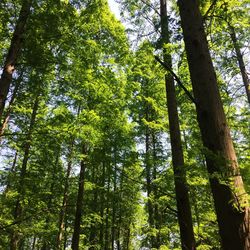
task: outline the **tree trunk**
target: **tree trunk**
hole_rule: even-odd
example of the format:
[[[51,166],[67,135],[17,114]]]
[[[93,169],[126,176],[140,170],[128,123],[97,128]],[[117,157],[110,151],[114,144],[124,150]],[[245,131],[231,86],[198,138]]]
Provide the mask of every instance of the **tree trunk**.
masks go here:
[[[3,111],[4,111],[5,101],[6,101],[10,86],[12,79],[13,74],[18,57],[22,46],[23,36],[28,18],[30,14],[30,12],[32,0],[23,0],[23,2],[18,21],[17,22],[13,35],[8,53],[5,61],[3,70],[0,81],[0,123],[1,123]]]
[[[106,171],[106,167],[104,162],[102,162],[102,177],[101,182],[100,184],[102,188],[100,192],[100,215],[102,219],[102,222],[100,226],[99,244],[102,250],[104,247],[104,215],[104,206],[105,200],[104,198],[105,194],[104,190],[105,186],[105,179]]]
[[[68,201],[69,182],[69,179],[72,167],[72,157],[73,151],[74,141],[72,140],[69,151],[69,154],[67,168],[65,180],[64,186],[63,199],[62,206],[60,211],[59,220],[59,226],[58,230],[57,241],[56,246],[57,244],[57,249],[61,249],[61,245],[63,236],[64,228],[64,222],[66,213],[66,209]]]
[[[91,224],[89,236],[89,244],[91,245],[89,248],[89,250],[94,250],[96,249],[97,239],[98,235],[97,230],[97,223],[95,223],[91,222]],[[92,212],[97,214],[98,210],[98,205],[100,204],[98,200],[98,192],[99,192],[98,188],[94,188],[93,193],[93,198],[91,199],[90,206]],[[97,187],[98,185],[98,168],[95,168],[95,166],[92,170],[92,175],[91,182],[96,184]]]
[[[117,154],[116,149],[117,151],[116,143],[114,140],[114,167],[115,167],[113,175],[114,181],[113,193],[112,206],[112,221],[111,230],[111,234],[112,250],[115,250],[115,246],[116,230],[116,209],[119,204],[117,204],[117,193],[116,195],[117,189],[116,191],[117,187],[117,159],[116,161]]]
[[[178,0],[178,4],[181,17],[181,22],[189,67],[194,94],[196,101],[197,117],[202,136],[208,171],[210,175],[210,181],[215,207],[223,249],[231,250],[232,249],[242,250],[250,249],[249,219],[248,212],[249,209],[245,191],[237,162],[237,160],[222,104],[217,83],[216,75],[213,66],[207,43],[206,36],[202,22],[202,18],[199,10],[197,1],[191,0]]]
[[[76,208],[75,221],[74,226],[74,230],[72,240],[72,250],[77,250],[79,249],[80,229],[82,214],[83,199],[84,189],[85,173],[86,163],[86,159],[85,159],[87,151],[85,145],[83,145],[82,152],[84,159],[81,160],[80,169],[79,181],[78,192]]]
[[[178,224],[179,222],[181,241],[182,249],[190,250],[191,249],[195,249],[195,241],[193,229],[192,220],[191,209],[189,200],[188,187],[186,181],[186,174],[185,170],[183,152],[181,138],[177,105],[174,81],[173,77],[168,73],[165,78],[167,101],[169,124],[172,155],[172,161],[174,172],[174,178],[177,208]],[[160,0],[161,6],[161,30],[163,43],[170,43],[168,26],[167,7],[166,0]],[[165,53],[167,52],[163,48],[163,52],[164,62],[170,67],[172,67],[172,62],[171,55]]]
[[[153,188],[154,197],[156,201],[155,200],[153,208],[154,210],[154,217],[155,227],[157,230],[157,232],[155,242],[155,246],[158,250],[162,244],[161,241],[161,236],[160,232],[161,226],[161,221],[159,212],[159,208],[158,199],[159,199],[157,190],[158,192],[157,186],[154,185]],[[156,136],[154,131],[153,130],[151,135],[152,137],[153,153],[152,154],[153,160],[153,173],[152,175],[153,181],[157,179],[157,166],[156,161],[157,163],[156,152]]]
[[[239,66],[241,72],[242,78],[246,92],[247,97],[249,105],[250,105],[250,82],[246,69],[242,54],[240,50],[239,44],[238,44],[234,28],[231,26],[229,26],[231,39],[232,39],[233,44],[236,54],[237,59]]]
[[[21,75],[18,80],[18,81],[15,86],[9,103],[9,106],[6,113],[0,128],[0,142],[1,144],[3,133],[4,135],[4,130],[5,130],[9,121],[10,115],[12,111],[13,107],[13,104],[15,100],[22,78],[22,73]]]
[[[24,155],[20,174],[18,188],[19,197],[17,199],[16,205],[14,211],[14,216],[13,216],[15,221],[19,220],[22,215],[22,210],[21,201],[24,197],[25,193],[25,180],[27,169],[27,165],[29,157],[30,150],[32,138],[32,134],[35,123],[37,113],[39,104],[39,96],[37,96],[34,104],[30,122],[28,133],[25,144],[24,145]],[[16,250],[18,247],[18,243],[20,239],[20,237],[17,231],[14,231],[12,235],[11,234],[10,249],[12,250]]]
[[[150,229],[154,228],[154,210],[152,200],[152,185],[151,181],[152,181],[151,171],[152,171],[150,151],[150,136],[149,129],[150,128],[146,127],[145,150],[145,157],[146,183],[147,195],[148,199],[147,203],[148,215],[148,221],[150,228]],[[155,236],[152,235],[150,238],[151,246],[153,248],[157,247],[156,246],[156,240]],[[149,118],[148,109],[146,107],[146,119],[148,122]]]
[[[51,244],[50,240],[48,238],[48,233],[47,233],[50,228],[51,224],[51,216],[53,205],[53,200],[54,196],[53,195],[55,192],[55,183],[56,175],[59,171],[59,169],[58,169],[61,152],[61,148],[59,148],[57,154],[54,166],[53,167],[54,172],[53,170],[51,181],[50,190],[49,194],[47,198],[48,201],[47,206],[47,214],[45,222],[45,228],[44,228],[46,233],[43,236],[43,245],[41,249],[42,250],[50,250],[50,246]]]
[[[104,250],[109,250],[110,248],[110,234],[109,227],[110,229],[109,222],[109,216],[110,210],[109,206],[110,190],[111,168],[110,163],[109,161],[107,168],[108,183],[106,184],[108,185],[107,188],[106,205],[105,216],[105,226],[104,243]]]

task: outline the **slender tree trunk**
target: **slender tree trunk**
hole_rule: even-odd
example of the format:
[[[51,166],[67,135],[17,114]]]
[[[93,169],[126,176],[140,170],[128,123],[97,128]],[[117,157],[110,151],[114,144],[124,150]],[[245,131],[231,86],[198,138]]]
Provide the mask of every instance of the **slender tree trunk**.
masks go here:
[[[63,249],[66,250],[68,246],[67,244],[68,240],[68,232],[67,231],[68,225],[67,216],[65,219],[64,234]]]
[[[249,105],[250,103],[250,82],[246,69],[245,64],[244,62],[242,53],[241,53],[239,45],[236,37],[235,30],[233,26],[229,26],[231,39],[232,39],[233,44],[236,54],[237,59],[239,66],[241,72],[242,78],[246,92],[247,97],[248,101]]]
[[[55,189],[55,184],[56,174],[58,173],[58,169],[61,152],[61,151],[60,147],[59,149],[56,156],[55,164],[53,164],[53,170],[51,182],[50,189],[50,193],[47,199],[48,199],[47,208],[48,213],[46,217],[45,231],[47,232],[49,229],[50,228],[52,207]],[[44,236],[43,245],[41,249],[42,250],[50,250],[50,246],[51,244],[49,243],[50,241],[46,236],[47,233]]]
[[[152,170],[150,150],[150,136],[149,129],[150,128],[146,127],[145,150],[146,148],[145,155],[145,159],[146,181],[147,195],[148,199],[147,203],[148,213],[148,220],[150,228],[154,228],[155,225],[154,220],[154,211],[152,199],[152,179],[151,172]],[[155,236],[151,236],[150,239],[152,248],[156,248],[156,240]],[[148,122],[149,118],[149,116],[147,108],[146,110],[146,119]]]
[[[181,241],[182,249],[190,250],[191,249],[195,249],[195,241],[193,229],[192,220],[191,209],[189,200],[188,187],[186,181],[186,175],[185,170],[183,153],[180,130],[178,113],[177,106],[176,95],[173,77],[168,73],[165,78],[167,101],[168,112],[170,132],[171,145],[172,155],[172,161],[174,172],[175,191],[176,195],[177,209],[177,213],[180,230]],[[160,0],[161,10],[161,31],[162,35],[163,43],[170,43],[169,34],[168,24],[167,9],[167,0]],[[164,58],[164,62],[171,67],[172,63],[171,55],[167,54],[163,48]]]
[[[7,194],[9,190],[11,187],[11,175],[15,173],[16,169],[17,162],[18,156],[18,151],[16,151],[15,154],[12,166],[11,167],[10,171],[8,175],[6,186],[5,191],[4,189],[4,194]]]
[[[111,234],[112,250],[116,249],[115,248],[116,228],[116,209],[118,205],[117,202],[117,193],[116,195],[117,189],[117,165],[116,161],[117,154],[116,150],[117,150],[116,146],[116,142],[114,142],[114,167],[115,167],[113,176],[114,178],[113,196],[112,205],[112,221],[111,230]]]
[[[5,61],[3,70],[0,81],[0,123],[1,123],[3,111],[4,111],[5,101],[6,101],[10,86],[12,79],[13,74],[19,55],[22,45],[23,37],[27,21],[30,14],[30,12],[32,0],[23,0],[23,2],[20,13],[13,35],[8,53]]]
[[[37,96],[34,104],[30,122],[29,127],[28,133],[25,144],[24,145],[24,155],[19,180],[18,189],[19,196],[17,199],[16,205],[14,211],[14,216],[13,216],[15,221],[19,220],[22,215],[22,210],[21,201],[24,197],[25,193],[25,180],[27,169],[27,165],[29,157],[30,150],[32,139],[32,134],[35,123],[37,113],[39,104],[39,96]],[[18,232],[14,231],[12,235],[11,234],[10,248],[11,250],[15,250],[18,248],[18,244],[20,239]]]
[[[123,188],[124,172],[124,165],[123,165],[120,177],[119,194],[119,209],[118,213],[119,215],[119,219],[117,223],[118,224],[117,227],[117,250],[121,250],[122,248],[121,241],[121,237],[122,221],[122,202]]]
[[[88,248],[90,249],[88,250],[94,250],[96,249],[95,245],[97,244],[97,239],[98,235],[97,230],[97,223],[93,223],[92,221],[91,225],[89,239],[89,244],[92,246]],[[95,188],[93,191],[93,197],[91,200],[91,205],[90,203],[91,210],[93,213],[97,213],[98,209],[98,205],[96,204],[99,204],[98,197],[98,188]],[[97,184],[98,186],[98,179],[97,177],[98,173],[98,169],[94,167],[93,166],[92,173],[92,177],[91,182]]]
[[[104,201],[105,203],[104,198],[105,193],[104,195],[105,181],[105,175],[106,171],[105,167],[105,163],[103,161],[102,166],[102,176],[101,183],[100,183],[102,188],[100,196],[100,215],[102,219],[102,222],[100,226],[100,230],[99,243],[102,250],[104,247],[103,240],[104,242]]]
[[[85,145],[83,145],[82,150],[82,154],[84,155],[84,159],[81,160],[80,169],[79,181],[78,192],[76,208],[75,220],[74,225],[74,230],[72,240],[72,250],[77,250],[79,249],[80,229],[81,222],[82,216],[83,199],[84,189],[85,174],[86,164],[86,159],[85,159],[87,151]]]
[[[208,47],[206,36],[202,22],[202,18],[199,10],[197,1],[191,0],[178,0],[185,45],[194,94],[196,101],[197,117],[202,137],[205,153],[208,171],[210,175],[210,181],[215,207],[223,249],[229,250],[233,249],[242,250],[250,249],[249,217],[248,213],[249,209],[246,195],[236,158],[235,152],[226,119],[221,100],[216,77]]]
[[[153,186],[153,191],[155,200],[153,210],[154,208],[154,217],[155,227],[157,230],[157,232],[155,242],[155,246],[158,250],[162,244],[161,243],[161,235],[160,231],[161,227],[161,222],[159,214],[158,198],[159,199],[157,190],[158,191],[156,186]],[[157,163],[156,148],[156,136],[154,131],[153,130],[151,136],[152,136],[153,154],[153,176],[152,174],[153,180],[155,180],[157,179],[157,166],[156,161]]]
[[[35,250],[36,242],[36,236],[33,237],[32,246],[32,250]]]
[[[108,165],[107,173],[108,177],[108,181],[107,186],[108,184],[107,190],[106,203],[105,220],[105,229],[104,250],[109,250],[110,242],[110,234],[109,217],[110,209],[109,205],[110,191],[110,183],[111,167],[109,162]]]
[[[57,241],[56,246],[57,244],[57,249],[60,249],[62,241],[64,229],[64,222],[66,214],[66,210],[68,201],[69,181],[70,173],[71,175],[72,163],[72,158],[74,143],[73,139],[70,146],[68,161],[65,180],[64,186],[63,199],[62,206],[60,211],[59,220],[59,226],[58,230]]]

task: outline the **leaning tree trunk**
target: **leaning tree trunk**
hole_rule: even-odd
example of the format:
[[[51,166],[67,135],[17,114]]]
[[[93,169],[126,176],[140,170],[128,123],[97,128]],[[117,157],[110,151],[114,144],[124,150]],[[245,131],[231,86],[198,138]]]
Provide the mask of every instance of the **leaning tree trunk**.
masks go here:
[[[172,155],[172,161],[174,172],[175,191],[176,195],[177,207],[177,214],[180,231],[182,249],[195,249],[195,241],[193,229],[192,220],[191,209],[189,200],[188,187],[186,181],[186,175],[185,170],[183,153],[180,130],[178,113],[174,81],[173,77],[168,73],[165,78],[167,101],[169,123],[170,131],[170,135]],[[162,43],[170,43],[168,26],[167,7],[166,0],[160,0],[161,12],[161,23]],[[165,50],[163,49],[164,62],[171,68],[172,62],[171,55],[167,54]]]
[[[85,176],[86,162],[86,158],[85,160],[86,154],[86,147],[87,146],[83,145],[82,152],[84,159],[81,160],[80,169],[79,181],[78,192],[76,208],[75,219],[74,226],[74,230],[72,240],[72,246],[71,244],[72,250],[77,250],[79,249],[80,229],[82,214],[83,199],[84,189]]]
[[[23,0],[23,2],[18,21],[17,22],[12,38],[9,50],[6,59],[5,59],[3,71],[0,80],[0,124],[2,119],[2,115],[4,110],[5,103],[9,90],[12,79],[13,74],[19,55],[22,46],[23,36],[28,18],[30,14],[30,12],[32,0]]]
[[[230,249],[245,250],[250,249],[249,218],[248,213],[249,209],[246,195],[239,169],[235,152],[222,104],[219,91],[215,72],[210,55],[200,12],[197,1],[191,0],[178,0],[185,45],[193,89],[196,102],[197,117],[202,136],[208,171],[210,175],[210,181],[215,207],[223,249],[232,250]]]
[[[250,82],[246,69],[242,54],[236,37],[235,30],[233,26],[231,26],[229,27],[230,31],[230,34],[233,44],[236,54],[236,57],[238,62],[242,77],[243,82],[246,92],[247,98],[250,105]]]

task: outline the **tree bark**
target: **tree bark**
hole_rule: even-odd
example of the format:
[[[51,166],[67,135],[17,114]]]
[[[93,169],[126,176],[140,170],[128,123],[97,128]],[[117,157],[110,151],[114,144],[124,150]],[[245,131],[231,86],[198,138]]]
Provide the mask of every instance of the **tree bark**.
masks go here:
[[[83,145],[82,150],[82,152],[84,159],[81,160],[80,167],[79,184],[78,188],[78,192],[76,208],[75,219],[74,226],[74,230],[72,240],[72,250],[77,250],[79,249],[80,229],[82,214],[83,199],[84,189],[85,174],[86,164],[86,159],[85,159],[87,151],[85,145]]]
[[[178,0],[178,4],[181,18],[181,22],[189,67],[194,95],[196,102],[197,117],[202,137],[208,171],[210,175],[210,181],[215,207],[223,249],[227,250],[232,249],[245,250],[250,248],[249,219],[248,213],[249,209],[246,195],[239,169],[235,152],[227,123],[220,96],[215,72],[209,51],[206,36],[202,22],[202,18],[199,10],[197,1],[191,0]]]
[[[233,26],[229,26],[231,39],[232,39],[233,45],[235,50],[238,63],[241,72],[243,83],[245,88],[248,101],[248,102],[250,106],[250,82],[246,69],[242,54],[236,37],[235,30]]]
[[[182,249],[190,250],[191,249],[195,249],[195,241],[193,229],[191,209],[189,199],[188,187],[186,181],[186,174],[185,170],[183,153],[180,130],[176,96],[173,76],[167,73],[165,76],[166,92],[170,134],[172,157],[172,161],[174,172],[174,178],[175,188],[177,207],[177,214],[180,231]],[[160,0],[161,10],[161,30],[163,43],[170,43],[169,34],[168,24],[167,9],[167,0]],[[168,66],[172,68],[172,62],[171,55],[167,54],[163,48],[163,53],[164,61]]]
[[[5,101],[6,101],[10,86],[12,79],[13,74],[19,55],[22,46],[24,31],[25,33],[25,28],[30,12],[32,1],[33,0],[23,0],[23,2],[20,13],[12,38],[9,50],[7,56],[5,60],[4,66],[0,81],[0,123],[1,123],[3,111],[4,111]]]

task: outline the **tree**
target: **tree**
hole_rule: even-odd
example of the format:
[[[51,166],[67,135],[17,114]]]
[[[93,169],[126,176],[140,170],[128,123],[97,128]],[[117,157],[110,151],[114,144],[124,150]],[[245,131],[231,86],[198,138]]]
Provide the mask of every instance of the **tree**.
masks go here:
[[[176,96],[173,76],[169,73],[165,75],[165,79],[167,99],[167,103],[169,122],[170,133],[172,154],[172,161],[174,172],[175,185],[175,189],[177,204],[177,208],[178,220],[180,228],[181,241],[182,245],[182,249],[195,249],[195,242],[192,221],[191,208],[189,200],[188,188],[186,180],[186,174],[182,146],[178,114]],[[161,25],[161,29],[163,48],[163,55],[164,61],[172,70],[172,65],[171,56],[164,48],[164,44],[170,44],[169,33],[167,11],[167,0],[160,0]]]
[[[17,21],[15,29],[12,38],[9,50],[4,63],[4,66],[0,81],[0,121],[2,120],[2,116],[4,109],[5,104],[9,90],[13,74],[19,55],[22,45],[23,38],[27,21],[30,14],[30,10],[32,2],[31,0],[24,0],[21,8],[19,18]]]
[[[234,149],[220,97],[215,73],[210,56],[203,25],[202,20],[197,1],[185,1],[179,0],[178,3],[181,18],[181,22],[191,78],[195,98],[196,102],[197,116],[201,132],[205,153],[207,168],[210,175],[210,182],[212,190],[222,243],[223,249],[248,249],[250,242],[248,207],[248,204]]]

